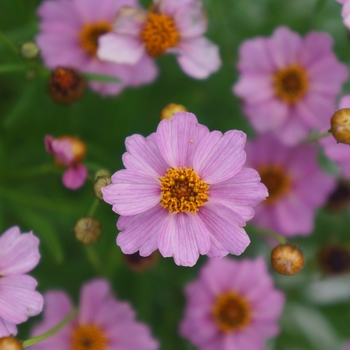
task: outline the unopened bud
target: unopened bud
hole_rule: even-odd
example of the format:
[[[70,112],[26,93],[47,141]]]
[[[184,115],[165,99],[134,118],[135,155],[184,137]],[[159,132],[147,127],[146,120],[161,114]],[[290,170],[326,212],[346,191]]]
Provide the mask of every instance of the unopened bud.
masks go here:
[[[6,337],[0,338],[0,350],[23,350],[23,347],[21,342],[14,337],[12,336],[8,336]]]
[[[83,217],[77,221],[74,227],[74,234],[78,242],[82,243],[87,245],[96,243],[99,239],[101,235],[101,226],[100,222],[96,219],[91,217]]]
[[[102,169],[97,172],[95,176],[95,180],[93,184],[93,193],[95,197],[101,201],[103,201],[103,195],[101,189],[106,186],[112,183],[111,178],[109,171],[105,169]]]
[[[131,254],[124,254],[124,260],[128,268],[135,272],[136,272],[140,273],[152,268],[156,263],[158,259],[158,254],[157,250],[150,255],[146,257],[141,256],[138,252]]]
[[[83,77],[76,69],[70,68],[58,67],[53,70],[49,79],[48,91],[53,100],[58,103],[66,104],[70,104],[81,99],[85,91],[86,85],[85,79]]]
[[[342,274],[350,272],[350,251],[349,247],[339,244],[331,244],[324,247],[320,252],[318,256],[320,265],[323,271],[329,274],[333,274],[334,275],[338,274]]]
[[[187,111],[186,107],[180,104],[171,103],[162,109],[160,117],[161,120],[166,119],[170,120],[176,112]]]
[[[26,59],[31,60],[29,59],[34,59],[38,57],[40,51],[38,47],[34,42],[30,41],[23,43],[20,48],[20,54]]]
[[[350,144],[350,108],[342,108],[344,109],[340,109],[334,113],[331,119],[331,129],[329,130],[338,143]]]
[[[280,274],[289,276],[297,274],[304,266],[304,258],[303,254],[299,248],[292,244],[288,243],[284,244],[281,244],[275,247],[271,252],[271,264],[273,269]]]

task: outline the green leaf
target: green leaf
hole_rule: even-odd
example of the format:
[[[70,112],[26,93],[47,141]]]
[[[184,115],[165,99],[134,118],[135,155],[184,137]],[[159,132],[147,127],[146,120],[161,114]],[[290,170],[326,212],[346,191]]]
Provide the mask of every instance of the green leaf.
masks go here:
[[[83,74],[86,79],[90,81],[104,82],[107,83],[120,83],[121,81],[120,79],[113,77],[104,75],[89,73],[85,73]]]
[[[0,74],[16,72],[20,71],[24,71],[28,69],[27,68],[25,65],[21,64],[5,64],[0,66]]]

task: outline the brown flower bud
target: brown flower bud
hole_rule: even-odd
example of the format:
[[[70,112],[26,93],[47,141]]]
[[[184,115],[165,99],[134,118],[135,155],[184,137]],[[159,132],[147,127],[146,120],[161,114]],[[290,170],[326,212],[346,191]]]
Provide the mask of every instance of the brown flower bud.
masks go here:
[[[187,111],[186,107],[180,104],[171,103],[162,109],[160,117],[161,120],[166,119],[170,120],[176,112]]]
[[[341,143],[350,144],[350,108],[342,108],[344,109],[340,109],[334,113],[331,119],[331,129],[329,130],[332,134],[336,140],[337,142]]]
[[[83,217],[77,221],[74,227],[74,233],[77,240],[79,242],[87,245],[96,243],[99,239],[101,235],[101,226],[100,222],[96,219],[91,217]]]
[[[325,273],[334,275],[347,273],[350,272],[350,250],[347,246],[337,243],[333,243],[335,244],[330,244],[322,248],[318,256],[320,266]]]
[[[0,350],[23,350],[22,343],[14,337],[12,336],[8,336],[6,337],[0,338]]]
[[[53,70],[49,79],[48,87],[48,91],[53,100],[58,103],[66,104],[70,104],[81,99],[85,91],[86,85],[85,79],[83,77],[76,69],[70,68],[58,67]]]
[[[140,273],[152,268],[156,263],[158,259],[158,251],[155,251],[150,255],[146,257],[141,256],[138,252],[131,254],[123,254],[124,260],[128,268],[135,272],[136,272]]]
[[[102,169],[98,171],[95,176],[95,180],[93,184],[93,193],[95,197],[101,201],[103,201],[103,195],[101,189],[106,186],[112,183],[109,171],[104,169]]]
[[[297,274],[304,266],[304,258],[303,254],[299,248],[292,244],[288,243],[285,244],[281,244],[275,247],[271,252],[271,264],[273,269],[280,274],[289,276]]]
[[[20,53],[22,56],[24,58],[29,60],[37,58],[39,54],[39,50],[40,51],[38,47],[34,42],[30,41],[23,43],[20,48]]]

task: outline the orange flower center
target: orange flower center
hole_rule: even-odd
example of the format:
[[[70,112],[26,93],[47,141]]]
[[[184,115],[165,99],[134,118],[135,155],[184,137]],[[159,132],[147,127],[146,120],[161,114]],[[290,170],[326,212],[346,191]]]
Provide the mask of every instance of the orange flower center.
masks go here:
[[[85,156],[86,154],[86,146],[84,142],[74,137],[70,136],[61,136],[56,139],[57,140],[62,141],[66,141],[70,143],[71,150],[73,154],[73,159],[72,164],[79,164]],[[55,164],[59,166],[64,167],[66,166],[58,157],[54,156],[54,160]]]
[[[274,91],[276,96],[288,104],[294,104],[301,100],[308,90],[309,86],[309,79],[306,70],[302,67],[296,64],[294,64],[287,67],[277,70],[274,74],[273,79]]]
[[[98,40],[100,36],[112,31],[112,24],[107,21],[102,20],[94,23],[89,23],[84,25],[81,30],[79,36],[79,41],[82,48],[90,55],[96,57],[98,46]]]
[[[107,350],[107,340],[105,335],[97,326],[93,325],[78,325],[74,330],[71,337],[71,350]]]
[[[218,296],[212,309],[212,315],[216,324],[220,331],[227,333],[245,329],[251,322],[251,308],[249,302],[244,298],[238,294],[234,292],[230,291],[222,294]]]

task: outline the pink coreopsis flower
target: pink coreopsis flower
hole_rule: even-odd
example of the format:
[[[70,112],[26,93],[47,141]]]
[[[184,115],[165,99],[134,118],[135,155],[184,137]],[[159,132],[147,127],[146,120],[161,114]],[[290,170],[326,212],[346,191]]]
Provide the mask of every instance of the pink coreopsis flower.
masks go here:
[[[63,136],[58,138],[54,138],[50,135],[46,135],[44,140],[45,142],[46,151],[52,154],[55,163],[60,166],[67,168],[62,177],[62,181],[65,186],[70,189],[75,190],[81,187],[84,183],[88,175],[87,168],[80,163],[86,152],[86,148],[84,143],[78,139],[70,136]]]
[[[133,135],[125,140],[127,152],[123,155],[123,162],[126,169],[118,171],[112,176],[112,184],[102,188],[103,199],[113,206],[113,210],[121,215],[116,226],[121,231],[117,238],[117,243],[125,254],[132,254],[139,250],[141,256],[148,256],[158,248],[163,257],[174,257],[175,264],[193,267],[201,253],[213,258],[220,258],[230,253],[237,255],[241,254],[251,241],[242,227],[254,216],[253,207],[267,196],[267,191],[256,171],[249,168],[243,168],[246,158],[244,150],[246,136],[242,131],[232,130],[223,134],[218,131],[210,132],[205,126],[200,124],[192,113],[178,112],[169,120],[162,120],[156,132],[145,138],[140,135]]]
[[[28,317],[37,315],[42,311],[43,305],[43,297],[35,290],[37,283],[34,278],[26,274],[36,266],[39,261],[40,257],[38,248],[39,244],[39,239],[30,232],[21,234],[19,228],[14,226],[3,233],[0,238],[0,338],[3,337],[17,334],[17,329],[16,325],[26,321]]]
[[[278,27],[270,38],[258,37],[245,42],[241,45],[238,66],[241,76],[233,88],[234,93],[243,100],[243,109],[255,129],[259,132],[271,131],[281,142],[290,145],[295,145],[308,135],[311,130],[328,126],[329,120],[335,109],[335,97],[341,90],[342,84],[347,80],[348,71],[345,65],[339,63],[331,48],[333,43],[332,39],[327,33],[311,32],[303,39],[296,33],[285,27]]]
[[[148,326],[135,320],[135,313],[129,304],[130,303],[118,301],[113,295],[109,283],[101,279],[96,279],[82,286],[78,311],[77,315],[59,331],[49,338],[32,346],[30,350],[90,350],[94,349],[103,350],[154,350],[158,349],[158,343],[151,335]],[[66,316],[73,310],[73,305],[68,295],[62,291],[49,291],[44,296],[45,301],[44,316],[44,320],[33,328],[32,336],[38,336],[48,331],[58,324]]]
[[[307,235],[313,231],[315,214],[318,207],[326,203],[328,196],[335,187],[335,179],[322,171],[317,162],[317,147],[312,144],[304,144],[293,147],[289,147],[282,144],[270,134],[259,135],[256,140],[247,142],[246,148],[248,159],[248,165],[254,167],[259,173],[262,181],[268,189],[269,197],[262,203],[255,208],[254,223],[264,228],[272,230],[286,236]]]
[[[90,87],[103,95],[112,95],[120,93],[126,86],[137,86],[151,82],[155,79],[157,72],[155,64],[147,55],[143,55],[135,65],[124,65],[101,61],[97,56],[98,40],[100,36],[112,30],[113,21],[120,9],[124,6],[137,6],[136,0],[46,0],[40,6],[38,10],[40,32],[36,40],[41,52],[45,65],[50,68],[55,68],[59,66],[76,68],[82,72],[105,75],[121,79],[119,83],[90,82]]]
[[[224,258],[210,261],[201,269],[199,278],[188,285],[185,290],[187,301],[184,318],[180,325],[180,334],[189,340],[199,350],[227,350],[231,349],[248,350],[264,350],[266,339],[278,335],[279,329],[278,320],[281,315],[284,303],[284,294],[274,288],[272,279],[268,272],[265,260],[261,258],[253,260],[244,259],[239,261]]]
[[[162,54],[169,53],[175,54],[179,64],[186,74],[197,79],[203,79],[219,69],[221,62],[218,51],[218,47],[212,43],[203,36],[207,28],[207,21],[200,2],[196,0],[155,0],[148,13],[142,9],[126,7],[120,11],[114,24],[114,31],[102,36],[99,42],[98,57],[104,60],[118,63],[135,64],[147,53],[151,57],[156,57]]]

